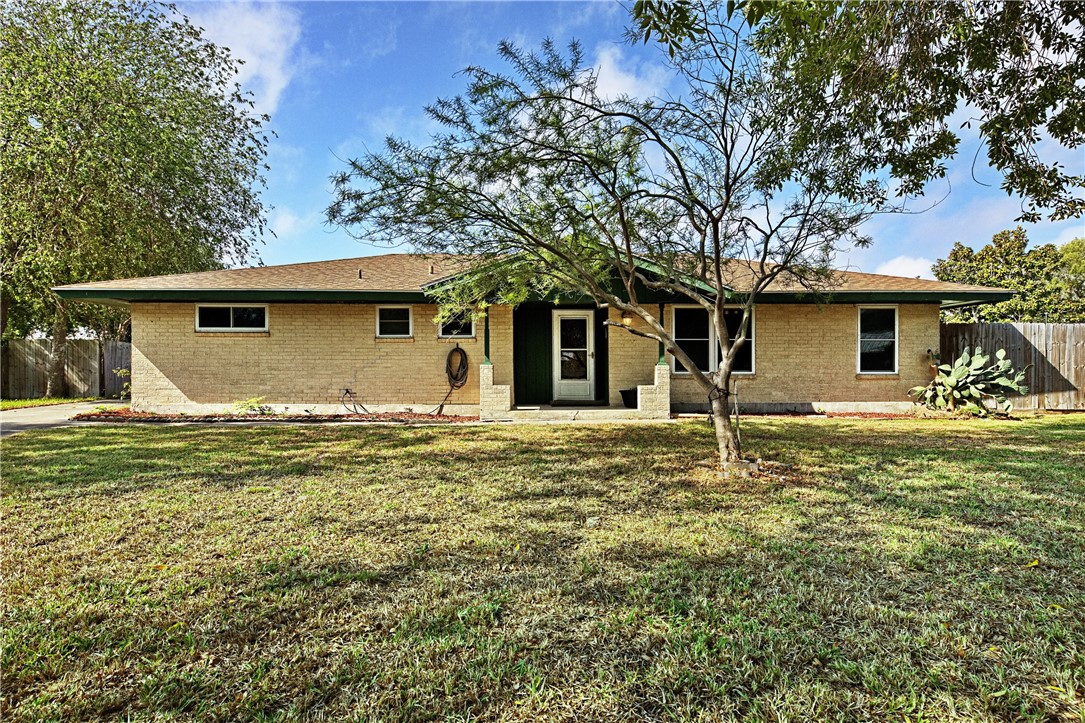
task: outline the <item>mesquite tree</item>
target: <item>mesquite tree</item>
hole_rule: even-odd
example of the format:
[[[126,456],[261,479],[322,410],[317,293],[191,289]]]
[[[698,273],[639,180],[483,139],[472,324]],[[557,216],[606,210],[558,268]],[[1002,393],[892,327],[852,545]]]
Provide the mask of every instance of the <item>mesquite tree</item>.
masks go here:
[[[334,178],[337,194],[328,218],[371,242],[410,243],[420,251],[472,254],[475,269],[444,289],[444,301],[465,306],[482,301],[514,303],[539,294],[572,290],[640,318],[646,331],[633,331],[661,342],[699,384],[710,403],[723,464],[741,458],[729,402],[732,370],[759,294],[776,281],[813,290],[829,289],[835,279],[829,263],[839,246],[867,242],[856,230],[869,213],[885,206],[884,184],[852,172],[854,147],[833,116],[832,98],[826,98],[819,117],[792,118],[786,78],[772,78],[739,32],[717,17],[704,18],[711,31],[670,60],[683,85],[672,98],[604,98],[576,43],[564,54],[547,41],[536,54],[503,43],[499,52],[508,72],[469,67],[464,95],[438,101],[426,110],[444,128],[423,147],[390,137],[384,150],[351,161],[349,170]],[[704,308],[723,351],[718,368],[701,371],[655,313],[661,294]],[[733,344],[722,312],[736,304],[744,312]]]
[[[65,341],[73,318],[89,326],[104,326],[109,321],[76,314],[50,291],[52,286],[111,278],[203,270],[248,258],[263,230],[264,208],[259,197],[267,140],[261,129],[267,118],[256,114],[235,81],[237,63],[226,50],[202,39],[201,32],[171,6],[136,0],[0,0],[0,169],[3,301],[17,306],[22,327],[52,328],[53,350],[48,395],[62,393]]]

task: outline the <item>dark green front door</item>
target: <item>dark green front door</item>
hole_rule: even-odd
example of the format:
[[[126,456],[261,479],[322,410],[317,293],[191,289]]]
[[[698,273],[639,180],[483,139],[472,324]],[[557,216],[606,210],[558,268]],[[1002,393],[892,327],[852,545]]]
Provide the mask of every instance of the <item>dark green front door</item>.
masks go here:
[[[515,308],[513,317],[514,359],[514,396],[516,405],[532,405],[549,404],[553,399],[553,310],[557,307],[548,303],[525,303]],[[595,314],[595,399],[604,402],[608,399],[608,358],[607,330],[603,323],[607,315],[605,310],[597,310]],[[594,308],[594,305],[571,305],[558,308]]]
[[[514,396],[517,405],[528,405],[549,404],[552,399],[552,304],[531,304],[525,303],[515,309],[513,319],[514,359]]]

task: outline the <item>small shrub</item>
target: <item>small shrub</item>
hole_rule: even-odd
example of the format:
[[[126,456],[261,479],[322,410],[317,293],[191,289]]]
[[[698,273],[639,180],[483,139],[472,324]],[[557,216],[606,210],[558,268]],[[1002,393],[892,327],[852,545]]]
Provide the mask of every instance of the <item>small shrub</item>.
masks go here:
[[[130,370],[126,368],[116,368],[111,370],[116,377],[126,380],[122,385],[121,390],[118,396],[119,399],[126,399],[131,397],[131,384],[127,379],[130,377]]]
[[[909,391],[909,395],[916,397],[916,403],[931,409],[981,416],[986,416],[992,410],[997,413],[1008,414],[1012,411],[1012,404],[1006,397],[1011,394],[1028,394],[1028,387],[1022,384],[1030,365],[1015,373],[1003,349],[995,353],[996,362],[988,366],[991,356],[983,354],[982,348],[977,346],[973,355],[967,346],[952,365],[943,364],[937,367],[938,375],[926,386],[917,386]]]
[[[235,402],[226,410],[230,413],[242,415],[270,415],[275,412],[270,406],[263,404],[264,397],[255,397],[248,399]]]

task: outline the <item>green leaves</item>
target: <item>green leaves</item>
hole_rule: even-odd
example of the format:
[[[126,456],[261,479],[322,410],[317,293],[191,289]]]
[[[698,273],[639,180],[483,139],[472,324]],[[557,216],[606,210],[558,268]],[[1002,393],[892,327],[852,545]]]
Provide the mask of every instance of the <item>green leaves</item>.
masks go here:
[[[102,279],[209,269],[250,258],[262,235],[265,210],[260,198],[267,139],[261,129],[264,119],[255,115],[235,81],[237,63],[223,50],[203,40],[198,30],[171,6],[125,0],[22,1],[0,0],[0,138],[0,196],[0,233],[3,237],[2,273],[17,310],[18,332],[50,326],[51,286]],[[78,311],[79,322],[98,326],[100,311]]]
[[[1077,294],[1073,291],[1076,283],[1085,289],[1085,277],[1076,280],[1062,252],[1051,244],[1030,247],[1025,229],[1018,227],[995,234],[991,242],[976,251],[960,243],[955,243],[946,259],[940,259],[933,266],[935,277],[942,281],[1006,288],[1017,292],[1013,299],[995,304],[988,304],[948,314],[949,321],[1074,323],[1085,321],[1085,293]]]
[[[929,385],[913,387],[908,394],[916,398],[916,403],[933,409],[954,411],[979,416],[987,416],[991,410],[1008,415],[1013,408],[1006,396],[1013,394],[1028,394],[1028,388],[1022,384],[1028,367],[1014,373],[1004,350],[998,350],[995,355],[997,361],[989,366],[991,356],[983,354],[983,349],[977,346],[972,354],[967,346],[952,366],[942,365],[938,367],[939,372]]]
[[[634,4],[633,17],[645,41],[654,37],[674,56],[702,41],[709,32],[703,20],[722,11],[734,32],[743,33],[773,69],[805,90],[794,97],[794,113],[817,119],[810,113],[828,94],[844,101],[834,122],[838,128],[854,131],[838,137],[864,149],[864,170],[875,174],[888,170],[898,181],[901,196],[920,194],[929,180],[945,177],[945,161],[957,154],[962,137],[947,122],[960,107],[975,108],[976,122],[961,125],[977,131],[989,165],[1003,174],[1002,189],[1026,199],[1019,221],[1037,221],[1045,211],[1052,220],[1080,217],[1085,211],[1085,177],[1079,164],[1065,167],[1053,145],[1075,150],[1085,144],[1085,41],[1085,7],[1081,3],[1038,0],[1026,3],[834,0],[827,2],[748,0],[642,0]]]

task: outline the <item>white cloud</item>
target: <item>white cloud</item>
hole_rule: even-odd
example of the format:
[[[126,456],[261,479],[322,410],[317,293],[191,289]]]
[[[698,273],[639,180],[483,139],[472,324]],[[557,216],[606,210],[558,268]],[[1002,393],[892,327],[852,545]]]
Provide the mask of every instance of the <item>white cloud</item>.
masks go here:
[[[639,68],[625,60],[621,48],[615,45],[600,45],[597,50],[595,68],[597,75],[597,91],[604,99],[615,99],[623,95],[638,99],[661,96],[671,78],[671,74],[665,67],[652,63],[642,63]]]
[[[316,228],[323,221],[323,213],[319,211],[308,212],[303,215],[296,213],[287,207],[280,207],[273,210],[270,215],[268,224],[270,229],[274,232],[276,239],[280,242],[295,240]]]
[[[928,258],[900,255],[882,263],[875,268],[873,273],[880,274],[913,278],[916,277],[930,279],[934,279],[931,269],[934,261]]]
[[[297,68],[296,48],[301,36],[301,20],[297,10],[286,5],[274,3],[230,2],[186,5],[183,10],[195,25],[205,30],[205,37],[220,46],[229,48],[234,58],[244,61],[239,69],[237,80],[245,91],[252,91],[256,112],[272,115],[277,108],[282,94],[290,82]]]
[[[903,256],[930,259],[945,258],[956,241],[976,249],[990,242],[994,233],[1021,225],[1025,230],[1032,245],[1063,242],[1085,232],[1081,219],[1058,222],[1020,223],[1014,220],[1021,212],[1021,202],[999,190],[989,191],[983,195],[969,197],[958,187],[939,204],[922,213],[904,214],[889,214],[876,217],[863,226],[862,230],[873,238],[872,247],[852,249],[839,259],[840,266],[867,271],[890,259]],[[919,199],[915,207],[922,207],[923,202],[932,203],[927,199]]]

